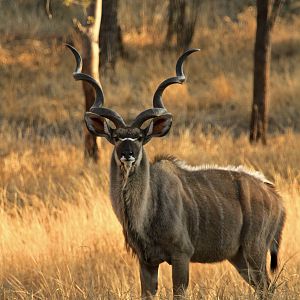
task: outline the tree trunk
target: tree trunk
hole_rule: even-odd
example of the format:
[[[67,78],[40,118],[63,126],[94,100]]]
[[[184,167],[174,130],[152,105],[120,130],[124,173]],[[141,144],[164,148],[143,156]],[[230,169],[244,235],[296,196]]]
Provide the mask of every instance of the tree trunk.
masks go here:
[[[270,31],[268,27],[268,18],[270,7],[269,0],[257,0],[257,24],[255,45],[254,54],[254,71],[253,94],[253,101],[250,134],[250,142],[257,142],[261,139],[264,144],[266,143],[267,117],[267,112],[269,97],[269,84],[270,62],[271,45],[270,42]]]
[[[53,13],[52,15],[52,11],[51,0],[44,0],[44,6],[45,12],[46,14],[49,19],[52,19]]]
[[[257,0],[257,21],[256,36],[254,54],[254,68],[253,91],[253,99],[250,129],[250,142],[253,143],[261,141],[265,145],[267,142],[268,109],[269,105],[269,82],[270,72],[271,50],[271,32],[275,22],[275,20],[283,1],[275,0],[272,6],[271,0]]]
[[[165,45],[168,46],[176,32],[175,27],[175,19],[176,5],[175,5],[177,1],[171,1],[171,0],[169,1],[168,12],[168,23],[167,32],[165,40]]]
[[[172,41],[175,36],[176,42],[177,48],[181,50],[187,48],[190,44],[194,35],[195,27],[199,11],[200,1],[198,0],[169,0],[168,19],[168,24],[167,33],[165,41],[165,46],[169,48]]]
[[[83,60],[83,67],[82,72],[90,75],[99,82],[99,35],[101,19],[102,9],[102,0],[92,0],[87,8],[86,18],[84,21],[83,26],[79,29],[82,34],[83,54],[82,56]],[[89,133],[85,125],[84,129],[85,135],[85,158],[91,158],[97,161],[99,157],[97,144],[96,141],[96,137]],[[82,81],[85,98],[85,110],[88,111],[94,102],[95,98],[95,94],[94,89],[86,82]]]
[[[186,36],[187,27],[188,21],[186,21],[187,1],[185,0],[179,0],[177,6],[177,10],[178,10],[176,14],[177,18],[175,26],[177,42],[177,47],[181,50],[188,46],[189,43]]]
[[[121,29],[118,23],[118,19],[117,15],[118,9],[118,0],[102,0],[103,4],[103,11],[101,23],[100,36],[100,42],[101,64],[101,68],[111,65],[114,68],[116,62],[118,57],[124,55],[124,50],[123,46],[122,39]]]

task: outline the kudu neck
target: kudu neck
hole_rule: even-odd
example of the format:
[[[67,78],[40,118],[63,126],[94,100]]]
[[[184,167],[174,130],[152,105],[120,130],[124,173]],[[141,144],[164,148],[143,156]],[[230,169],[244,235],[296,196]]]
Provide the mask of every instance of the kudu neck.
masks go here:
[[[120,164],[116,160],[115,153],[112,154],[110,179],[111,199],[114,210],[120,222],[123,226],[123,228],[128,228],[128,226],[135,230],[140,236],[144,236],[144,230],[150,220],[152,208],[150,181],[150,166],[145,151],[142,150],[140,161],[128,175]]]
[[[146,153],[143,148],[142,149],[139,156],[136,160],[136,162],[130,169],[126,169],[124,165],[119,161],[115,152],[115,149],[112,155],[111,168],[111,173],[112,177],[114,174],[119,178],[117,179],[122,180],[123,184],[127,184],[127,182],[132,182],[134,178],[134,180],[140,181],[139,177],[140,178],[145,180],[148,179],[149,181],[150,166]]]

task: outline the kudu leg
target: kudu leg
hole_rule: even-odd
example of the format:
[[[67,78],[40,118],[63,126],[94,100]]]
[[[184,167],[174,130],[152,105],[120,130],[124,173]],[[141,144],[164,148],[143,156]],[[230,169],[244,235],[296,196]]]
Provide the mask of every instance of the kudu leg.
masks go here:
[[[173,298],[175,299],[179,299],[183,297],[188,286],[189,280],[189,266],[190,258],[185,256],[178,256],[180,257],[172,258],[172,271],[173,291]]]
[[[248,258],[253,279],[255,283],[255,288],[259,299],[268,299],[269,294],[270,295],[269,291],[269,287],[271,282],[267,272],[266,263],[266,261],[267,251],[261,251],[260,253],[256,252],[259,256]]]
[[[267,273],[266,266],[266,252],[261,249],[251,256],[247,256],[241,248],[236,256],[229,260],[237,270],[243,279],[251,285],[255,290],[257,294],[259,299],[267,299],[268,295],[268,288],[270,284],[270,280]]]
[[[158,265],[154,266],[146,264],[142,262],[140,262],[140,272],[141,290],[142,298],[154,296],[156,294],[158,286]]]

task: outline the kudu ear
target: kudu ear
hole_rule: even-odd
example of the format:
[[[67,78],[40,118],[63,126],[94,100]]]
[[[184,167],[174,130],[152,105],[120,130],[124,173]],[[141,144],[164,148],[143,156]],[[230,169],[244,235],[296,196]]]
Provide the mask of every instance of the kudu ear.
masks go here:
[[[149,126],[144,129],[145,135],[144,144],[149,141],[152,137],[161,137],[167,134],[169,131],[172,125],[172,116],[171,114],[168,114],[153,118]]]
[[[87,128],[91,134],[101,137],[105,137],[110,143],[114,144],[112,136],[112,129],[107,122],[105,118],[91,112],[87,112],[86,114],[85,112],[85,121]]]

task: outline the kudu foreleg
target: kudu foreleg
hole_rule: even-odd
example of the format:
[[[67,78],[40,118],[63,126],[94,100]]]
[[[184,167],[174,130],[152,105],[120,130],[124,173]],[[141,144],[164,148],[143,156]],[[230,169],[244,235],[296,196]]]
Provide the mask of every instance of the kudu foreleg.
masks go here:
[[[190,258],[184,255],[183,256],[179,256],[174,258],[172,258],[172,270],[173,290],[173,298],[175,299],[179,299],[183,297],[188,286],[189,280],[189,266]]]
[[[141,290],[142,298],[154,296],[156,294],[158,286],[158,265],[154,266],[146,264],[140,261],[140,272]]]

